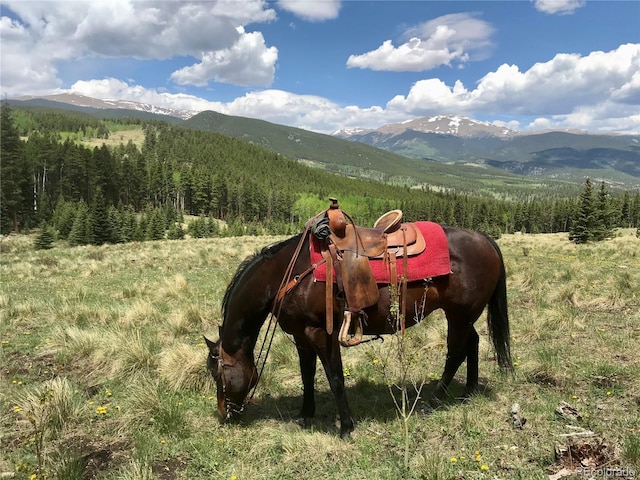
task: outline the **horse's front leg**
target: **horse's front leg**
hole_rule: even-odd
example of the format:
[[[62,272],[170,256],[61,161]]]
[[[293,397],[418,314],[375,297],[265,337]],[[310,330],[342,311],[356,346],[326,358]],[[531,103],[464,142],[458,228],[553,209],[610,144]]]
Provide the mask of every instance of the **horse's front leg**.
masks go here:
[[[315,415],[315,392],[314,388],[316,369],[317,354],[307,343],[296,338],[296,347],[298,352],[300,368],[303,386],[303,403],[299,414],[298,421],[305,429],[311,427],[311,420]]]
[[[326,344],[317,350],[324,368],[331,389],[337,404],[340,420],[340,437],[343,439],[349,438],[351,433],[354,429],[354,422],[348,402],[345,389],[343,367],[342,363],[340,345],[338,341],[338,332],[334,331],[331,337],[325,333],[327,340]]]

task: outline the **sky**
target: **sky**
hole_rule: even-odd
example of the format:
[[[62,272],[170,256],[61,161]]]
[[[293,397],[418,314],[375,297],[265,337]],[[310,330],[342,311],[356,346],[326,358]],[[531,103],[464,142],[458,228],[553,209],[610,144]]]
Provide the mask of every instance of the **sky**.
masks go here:
[[[481,1],[327,0],[282,0],[136,1],[132,0],[66,1],[0,0],[0,93],[3,98],[72,92],[96,98],[130,100],[173,109],[196,111],[212,110],[225,114],[249,117],[328,134],[340,129],[371,128],[432,115],[460,115],[522,131],[576,129],[604,133],[640,133],[640,1],[542,0]]]

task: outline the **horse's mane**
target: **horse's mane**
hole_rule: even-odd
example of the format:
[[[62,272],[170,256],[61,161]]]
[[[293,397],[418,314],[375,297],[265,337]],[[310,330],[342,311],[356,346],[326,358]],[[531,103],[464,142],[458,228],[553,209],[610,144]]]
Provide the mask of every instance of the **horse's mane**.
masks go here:
[[[249,270],[255,265],[262,261],[262,260],[271,258],[279,252],[284,247],[295,241],[299,241],[301,234],[295,236],[290,238],[264,247],[258,252],[246,258],[239,266],[233,278],[227,287],[222,302],[222,313],[223,323],[226,318],[228,304],[231,298],[237,284],[241,282]]]

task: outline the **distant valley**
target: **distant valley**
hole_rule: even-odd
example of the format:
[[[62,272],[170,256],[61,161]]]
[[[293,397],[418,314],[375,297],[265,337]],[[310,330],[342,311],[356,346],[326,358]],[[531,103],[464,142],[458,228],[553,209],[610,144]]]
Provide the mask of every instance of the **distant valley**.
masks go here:
[[[101,100],[77,95],[64,94],[45,97],[26,97],[10,100],[11,104],[27,108],[48,108],[72,110],[106,118],[133,117],[161,120],[191,128],[212,131],[247,141],[308,164],[345,174],[410,185],[437,185],[458,190],[481,190],[497,182],[501,185],[520,185],[526,189],[543,182],[547,186],[581,183],[586,176],[624,188],[640,188],[640,135],[610,135],[557,131],[525,133],[456,115],[438,115],[382,126],[376,129],[361,129],[337,132],[333,135],[326,135],[250,118],[231,116],[209,111],[199,113],[159,108],[152,105],[118,100]]]

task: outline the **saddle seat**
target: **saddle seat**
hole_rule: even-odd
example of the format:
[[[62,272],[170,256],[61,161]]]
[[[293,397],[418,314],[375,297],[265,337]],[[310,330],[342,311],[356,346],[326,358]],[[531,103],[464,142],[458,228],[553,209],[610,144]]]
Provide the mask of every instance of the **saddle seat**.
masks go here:
[[[398,257],[417,255],[423,252],[426,246],[424,237],[418,228],[412,223],[399,223],[394,231],[388,232],[382,229],[376,228],[357,227],[352,224],[347,224],[342,235],[334,231],[330,237],[339,251],[351,251],[372,259],[384,259],[389,250],[393,250]]]

